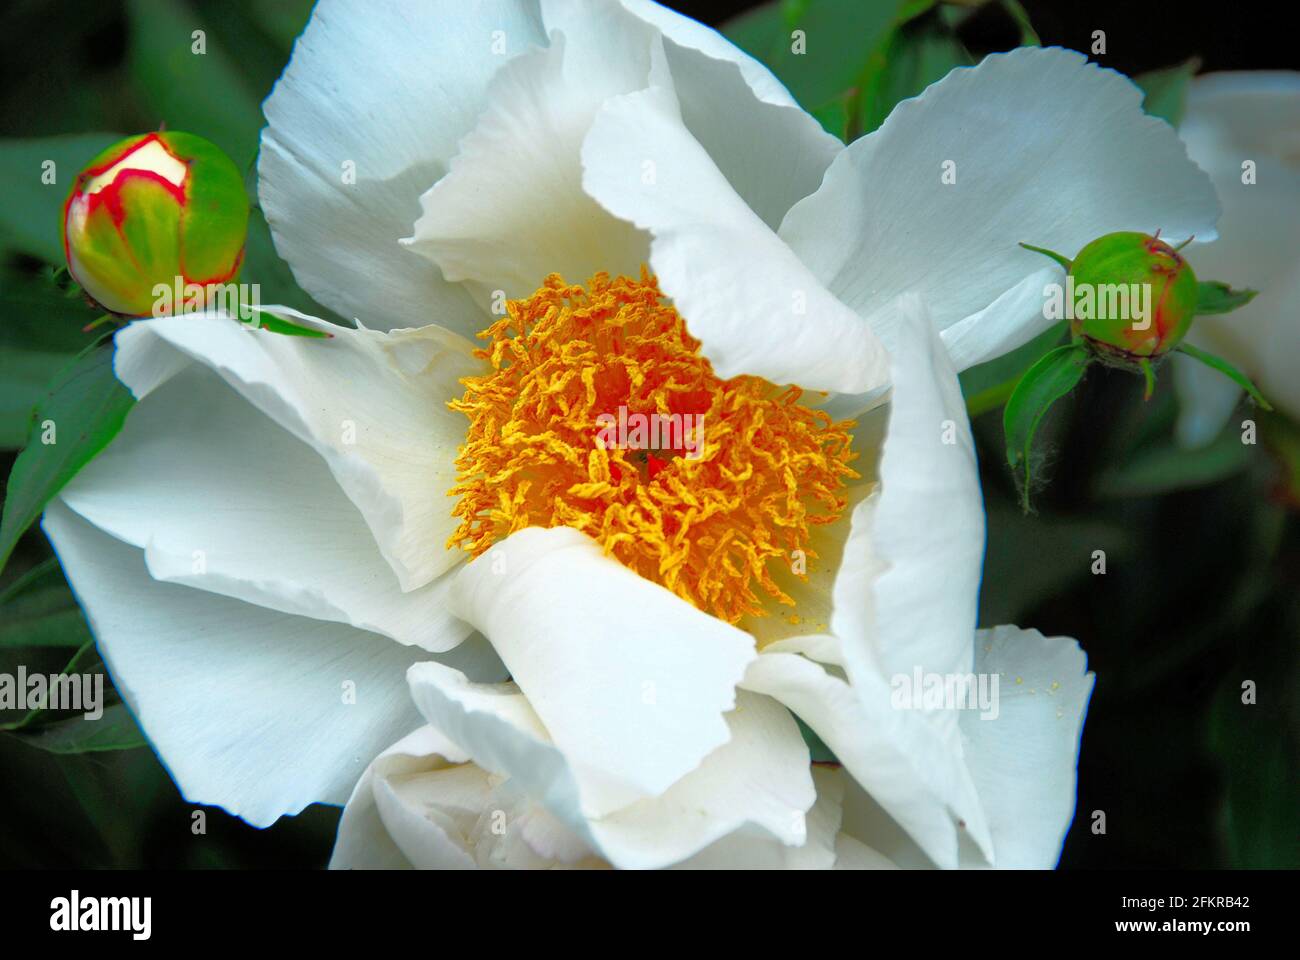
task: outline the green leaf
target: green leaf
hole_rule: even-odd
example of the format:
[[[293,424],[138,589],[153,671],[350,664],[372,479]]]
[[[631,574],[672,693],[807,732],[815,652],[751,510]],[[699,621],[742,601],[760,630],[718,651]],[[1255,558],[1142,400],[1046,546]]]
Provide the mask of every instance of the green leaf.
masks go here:
[[[36,732],[21,735],[22,741],[31,746],[54,754],[77,754],[134,749],[148,746],[148,742],[125,704],[119,702],[103,708],[102,716],[92,720],[79,716],[45,725]]]
[[[26,350],[19,348],[6,347],[0,355],[0,448],[16,448],[22,446],[27,437],[33,408],[43,394],[46,387],[56,374],[66,366],[70,359],[68,354]]]
[[[850,102],[851,98],[847,95],[836,99],[818,108],[814,108],[810,112],[818,121],[824,130],[843,141],[847,141],[850,135],[851,106]]]
[[[1225,283],[1214,281],[1200,281],[1198,285],[1198,295],[1195,315],[1204,315],[1225,314],[1246,305],[1257,295],[1258,291],[1250,290],[1235,290]]]
[[[818,108],[836,99],[859,83],[868,59],[892,29],[900,12],[916,10],[918,3],[887,0],[865,3],[860,0],[798,0],[783,2],[773,0],[723,24],[720,31],[742,49],[766,64],[790,91],[797,101],[806,107]],[[792,35],[795,30],[802,31],[803,52],[795,52],[796,41]]]
[[[1067,327],[1067,321],[1061,321],[1020,347],[1002,356],[962,372],[959,377],[969,416],[973,418],[1003,406],[1026,371],[1059,343]]]
[[[10,617],[0,627],[0,647],[48,648],[55,647],[74,647],[84,643],[92,637],[81,610],[74,607],[28,617]]]
[[[50,557],[13,580],[0,594],[0,648],[16,648],[81,647],[93,640],[89,629],[55,557]]]
[[[260,102],[269,93],[285,67],[293,42],[303,31],[310,17],[315,0],[275,0],[271,3],[261,0],[186,0],[202,26],[208,30],[208,41],[215,39],[223,50],[237,52],[238,69]]]
[[[1020,32],[1020,46],[1041,46],[1041,40],[1033,27],[1029,16],[1027,12],[1018,0],[1002,0],[1001,6],[1015,23]]]
[[[1277,467],[1275,490],[1276,499],[1300,509],[1300,426],[1284,415],[1272,413],[1263,415],[1260,419],[1260,434]]]
[[[918,95],[931,84],[941,79],[955,68],[972,64],[973,60],[958,40],[940,24],[918,23],[892,33],[869,64],[870,70],[864,77],[857,126],[859,134],[870,133],[879,127],[900,102]]]
[[[91,668],[97,665],[102,668],[102,661],[98,656],[93,638],[89,638],[80,646],[59,672],[60,677],[76,673],[91,672]],[[0,732],[11,732],[22,731],[30,727],[40,726],[35,721],[43,718],[50,712],[50,708],[46,706],[31,707],[19,720],[0,724]]]
[[[87,350],[60,374],[33,416],[27,445],[17,456],[9,477],[0,525],[0,567],[1,571],[19,538],[37,518],[48,501],[117,434],[133,401],[130,392],[114,377],[112,345],[98,345]],[[51,424],[54,442],[43,442],[47,437],[46,423]]]
[[[1197,488],[1222,481],[1246,468],[1251,458],[1250,448],[1232,431],[1224,431],[1212,444],[1196,449],[1188,449],[1179,444],[1167,441],[1156,447],[1144,449],[1132,460],[1104,473],[1098,481],[1097,492],[1099,497],[1111,499],[1160,495],[1177,490]]]
[[[1244,389],[1253,400],[1265,410],[1272,411],[1272,407],[1262,395],[1248,377],[1227,361],[1208,352],[1199,349],[1183,341],[1175,349],[1198,360],[1208,366],[1222,373],[1231,379]]]
[[[0,448],[18,448],[26,441],[32,409],[51,381],[93,338],[81,330],[95,315],[80,298],[69,298],[57,284],[49,267],[37,271],[23,270],[11,265],[0,267]]]
[[[1071,391],[1080,381],[1090,361],[1090,354],[1083,344],[1069,344],[1051,351],[1025,373],[1006,405],[1003,419],[1008,463],[1015,472],[1023,510],[1028,511],[1033,468],[1031,458],[1033,437],[1043,417],[1052,404]]]
[[[225,151],[241,169],[251,163],[256,153],[262,120],[259,104],[261,91],[252,89],[237,60],[220,44],[212,27],[182,0],[129,0],[127,7],[130,30],[128,61],[139,97],[165,126],[203,136]],[[204,53],[196,53],[194,31],[203,30]]]
[[[789,32],[786,22],[786,13],[780,0],[770,0],[722,24],[719,30],[736,45],[757,59],[769,65],[780,56],[780,48],[788,42]]]
[[[1092,516],[1028,516],[1000,496],[988,496],[986,505],[988,517],[983,583],[979,598],[979,624],[1024,623],[1041,603],[1066,593],[1071,586],[1092,578],[1090,569],[1095,549],[1104,550],[1111,563],[1123,562],[1133,551],[1132,534],[1119,523]]]
[[[1015,388],[1019,381],[1019,375],[971,395],[966,401],[967,416],[972,419],[1003,407],[1014,392]]]
[[[52,264],[62,264],[64,260],[61,237],[62,206],[78,173],[96,155],[122,137],[111,133],[87,133],[44,138],[0,140],[0,179],[5,185],[4,203],[0,205],[0,248],[25,254]]]
[[[1295,758],[1300,747],[1296,724],[1297,685],[1296,670],[1277,667],[1286,663],[1277,640],[1292,634],[1281,633],[1275,638],[1257,638],[1272,647],[1267,658],[1262,651],[1247,651],[1245,663],[1229,675],[1214,698],[1209,718],[1208,740],[1221,765],[1224,796],[1219,818],[1230,868],[1265,868],[1294,870],[1300,867],[1300,806],[1295,801]],[[1242,681],[1249,678],[1258,684],[1257,703],[1243,703]]]
[[[294,41],[303,30],[310,16],[314,0],[277,0],[273,4],[261,0],[219,0],[221,9],[226,12],[235,7],[264,35],[278,45],[286,57]]]
[[[1144,93],[1143,109],[1150,115],[1164,120],[1176,128],[1180,125],[1184,112],[1187,90],[1192,79],[1201,66],[1200,58],[1192,58],[1182,64],[1141,74],[1131,79]]]
[[[260,301],[294,308],[309,315],[334,322],[340,322],[337,314],[320,305],[298,286],[287,263],[281,259],[275,249],[271,234],[260,209],[253,207],[250,211],[244,263],[239,279],[243,283],[258,284]]]
[[[54,276],[54,269],[46,266],[35,272],[19,269],[13,266],[0,266],[0,349],[64,354],[69,361],[98,338],[82,331],[98,314],[81,296],[69,297]]]

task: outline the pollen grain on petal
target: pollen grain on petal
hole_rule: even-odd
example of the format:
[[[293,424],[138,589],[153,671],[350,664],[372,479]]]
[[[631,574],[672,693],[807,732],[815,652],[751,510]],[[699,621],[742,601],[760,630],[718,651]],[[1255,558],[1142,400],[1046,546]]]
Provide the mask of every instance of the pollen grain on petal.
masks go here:
[[[802,391],[749,376],[719,380],[675,308],[660,293],[656,281],[643,270],[640,280],[597,273],[586,286],[570,285],[553,273],[530,298],[508,302],[506,315],[479,335],[488,344],[476,353],[491,365],[489,374],[464,379],[465,394],[448,405],[469,419],[466,441],[459,451],[454,514],[461,522],[448,542],[478,556],[499,539],[527,526],[571,526],[588,534],[624,565],[728,622],[765,614],[764,600],[795,605],[772,577],[768,565],[816,555],[809,546],[810,527],[838,520],[846,508],[845,481],[859,476],[851,467],[850,422],[833,422],[826,413],[801,404]],[[609,443],[606,428],[620,412],[700,425],[693,443],[661,441],[658,446]]]

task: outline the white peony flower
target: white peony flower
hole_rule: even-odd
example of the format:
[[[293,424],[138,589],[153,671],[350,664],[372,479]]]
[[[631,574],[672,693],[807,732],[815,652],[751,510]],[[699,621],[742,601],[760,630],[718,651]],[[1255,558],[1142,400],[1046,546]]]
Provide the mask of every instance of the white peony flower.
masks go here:
[[[951,362],[916,301],[904,301],[899,319],[893,400],[879,465],[879,487],[862,498],[826,575],[829,597],[802,593],[799,601],[830,606],[823,632],[772,640],[750,658],[721,744],[667,787],[631,794],[610,789],[611,771],[648,774],[655,728],[687,715],[675,692],[695,683],[686,677],[730,639],[715,620],[715,638],[696,630],[679,649],[672,635],[687,632],[692,607],[601,556],[594,543],[572,529],[523,529],[456,576],[452,607],[485,631],[511,668],[515,684],[472,684],[453,668],[425,662],[408,672],[412,695],[427,725],[380,755],[355,789],[341,824],[333,866],[749,866],[801,868],[929,864],[1053,867],[1073,814],[1077,744],[1092,680],[1076,642],[1009,627],[976,633],[975,614],[984,528],[974,451]],[[924,674],[1000,676],[996,716],[945,708],[899,709],[893,688],[919,668]],[[855,788],[854,833],[842,828],[844,776],[813,770],[791,711],[816,731],[871,799]],[[488,561],[505,551],[506,584]],[[936,441],[944,423],[954,425],[954,444]],[[648,684],[655,697],[639,697],[638,683]]]
[[[342,825],[336,863],[588,863],[644,867],[714,860],[818,865],[866,861],[1052,866],[1072,815],[1078,734],[1091,681],[1076,643],[1009,628],[974,630],[984,530],[974,452],[955,371],[1020,344],[1043,328],[1042,286],[1060,274],[1015,244],[1021,239],[1069,250],[1108,230],[1161,228],[1171,238],[1212,235],[1214,192],[1167,126],[1142,115],[1136,87],[1064,50],[1020,50],[954,73],[896,111],[881,129],[846,148],[822,132],[763,68],[707,29],[647,2],[563,2],[320,4],[266,110],[259,193],[279,249],[312,295],[365,325],[322,340],[277,336],[213,316],[139,321],[117,336],[116,372],[139,399],[118,439],[52,502],[44,520],[117,684],[185,795],[265,825],[312,802],[352,802]],[[657,403],[679,393],[705,418],[699,458],[656,449],[642,459],[584,437],[624,399]],[[943,708],[896,709],[893,678],[915,672],[1006,675],[999,718]],[[850,776],[812,774],[795,715],[822,737]],[[809,403],[778,383],[831,392]],[[492,324],[487,355],[466,338]],[[839,790],[873,806],[840,810]],[[478,824],[502,811],[504,834]]]
[[[1300,353],[1300,195],[1300,73],[1273,72],[1207,74],[1192,81],[1180,131],[1192,158],[1211,176],[1224,208],[1217,241],[1191,244],[1186,253],[1199,278],[1260,291],[1250,304],[1227,315],[1197,318],[1189,336],[1191,342],[1224,357],[1250,376],[1271,404],[1300,418],[1300,384],[1294,374]],[[1192,446],[1207,443],[1220,432],[1242,394],[1233,381],[1187,357],[1176,357],[1174,369],[1182,407],[1178,430],[1181,439]]]

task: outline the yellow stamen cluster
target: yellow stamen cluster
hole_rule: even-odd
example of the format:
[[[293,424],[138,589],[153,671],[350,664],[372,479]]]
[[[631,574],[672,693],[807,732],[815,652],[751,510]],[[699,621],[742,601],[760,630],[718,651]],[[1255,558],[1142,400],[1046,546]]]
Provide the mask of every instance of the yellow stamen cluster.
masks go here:
[[[794,605],[767,571],[769,561],[816,556],[809,547],[809,525],[833,523],[846,508],[845,479],[852,478],[849,422],[835,423],[823,412],[801,405],[799,387],[780,388],[752,375],[719,380],[675,309],[664,301],[655,280],[643,271],[641,280],[597,274],[584,289],[552,274],[530,298],[508,302],[507,315],[479,335],[489,346],[475,352],[492,365],[490,374],[464,379],[465,395],[448,405],[469,417],[468,434],[457,461],[458,481],[448,495],[460,498],[452,513],[462,521],[448,542],[478,556],[499,539],[527,526],[571,526],[588,534],[626,566],[728,622],[765,613],[755,583],[774,601]],[[606,443],[601,427],[621,408],[646,415],[702,415],[703,441],[691,452],[622,449]]]

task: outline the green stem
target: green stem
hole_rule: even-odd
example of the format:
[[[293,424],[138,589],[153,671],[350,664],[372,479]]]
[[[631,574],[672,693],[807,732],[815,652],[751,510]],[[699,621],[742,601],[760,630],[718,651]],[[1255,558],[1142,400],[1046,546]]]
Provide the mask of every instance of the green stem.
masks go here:
[[[972,419],[1002,407],[1011,396],[1020,378],[1019,374],[999,384],[976,393],[966,400],[967,415]]]

